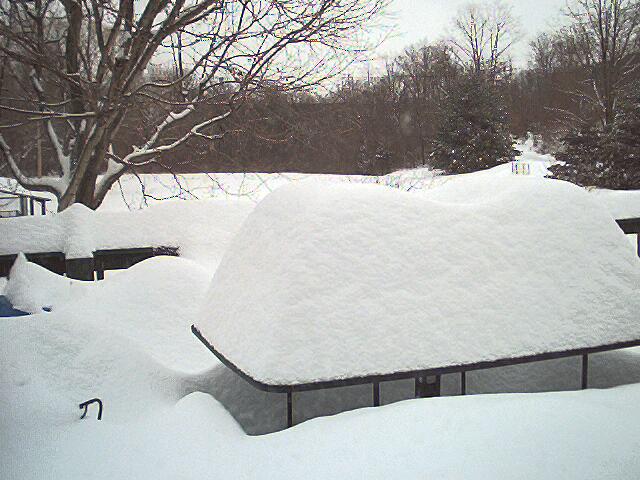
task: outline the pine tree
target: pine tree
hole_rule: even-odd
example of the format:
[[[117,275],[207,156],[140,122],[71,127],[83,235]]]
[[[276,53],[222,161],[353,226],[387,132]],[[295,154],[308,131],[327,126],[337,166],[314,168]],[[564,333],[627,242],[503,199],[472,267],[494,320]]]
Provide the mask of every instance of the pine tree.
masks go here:
[[[472,74],[465,74],[447,90],[439,116],[440,122],[430,165],[447,173],[466,173],[489,168],[513,160],[517,152],[513,147],[513,141],[510,135],[508,117],[504,101],[497,85],[482,75]]]
[[[623,99],[612,124],[603,127],[587,126],[572,129],[563,139],[564,150],[555,155],[560,163],[551,167],[550,170],[555,178],[570,181],[582,186],[592,186],[615,189],[640,189],[640,83]]]
[[[640,189],[640,84],[637,84],[632,93],[623,100],[621,111],[615,126],[615,138],[617,154],[614,158],[613,167],[611,174],[611,183],[615,186],[612,188],[631,189]]]

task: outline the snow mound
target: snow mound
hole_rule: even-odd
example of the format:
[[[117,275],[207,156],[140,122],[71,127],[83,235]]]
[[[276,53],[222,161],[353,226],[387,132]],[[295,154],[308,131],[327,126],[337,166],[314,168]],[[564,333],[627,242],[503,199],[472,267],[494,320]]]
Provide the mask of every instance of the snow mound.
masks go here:
[[[11,269],[9,279],[5,288],[5,295],[15,308],[30,313],[39,313],[44,309],[51,310],[56,309],[61,305],[84,295],[88,289],[93,287],[92,283],[72,280],[56,274],[34,263],[28,262],[23,254],[19,254]]]
[[[189,328],[198,312],[211,280],[211,273],[194,262],[180,258],[161,256],[146,260],[99,283],[93,295],[88,296],[81,301],[70,305],[64,312],[89,312],[109,323],[110,329],[134,342],[144,351],[161,364],[178,372],[192,373],[207,369],[218,363],[204,347],[195,342]]]
[[[0,412],[0,431],[4,431],[3,424],[33,425],[70,424],[78,421],[81,412],[78,408],[79,403],[95,397],[101,398],[105,405],[105,419],[120,421],[137,417],[142,412],[153,407],[170,406],[182,396],[181,387],[173,377],[173,372],[155,361],[130,339],[113,331],[103,317],[93,318],[55,313],[3,319],[0,323],[0,335],[8,340],[0,343]],[[91,416],[95,419],[96,412],[92,407]]]
[[[410,194],[376,186],[306,183],[283,187],[266,198],[246,220],[216,272],[197,327],[217,350],[254,379],[269,384],[295,384],[471,363],[640,339],[637,313],[640,309],[640,265],[614,221],[584,190],[568,183],[532,177],[495,177],[481,189],[479,183],[464,189],[462,183],[438,194]]]
[[[68,426],[77,424],[80,414],[78,403],[99,396],[105,403],[105,422],[128,422],[153,411],[157,414],[172,405],[194,389],[190,373],[211,369],[218,363],[201,344],[195,342],[189,328],[212,278],[208,272],[191,261],[172,257],[156,257],[84,288],[81,294],[74,294],[75,284],[28,262],[22,257],[15,264],[7,290],[20,293],[27,304],[38,307],[45,302],[53,302],[53,311],[24,317],[3,319],[0,325],[0,353],[0,431],[22,425],[30,425],[38,429],[45,425]],[[92,407],[90,416],[95,418],[96,413]]]
[[[183,372],[200,372],[218,363],[204,347],[195,342],[189,328],[199,309],[211,279],[211,273],[195,263],[182,258],[159,256],[141,262],[126,270],[112,274],[103,281],[94,283],[70,280],[27,261],[21,254],[13,266],[5,294],[14,307],[32,313],[42,312],[44,306],[52,312],[47,317],[59,315],[83,323],[98,321],[108,326],[109,330],[135,344],[162,365]]]

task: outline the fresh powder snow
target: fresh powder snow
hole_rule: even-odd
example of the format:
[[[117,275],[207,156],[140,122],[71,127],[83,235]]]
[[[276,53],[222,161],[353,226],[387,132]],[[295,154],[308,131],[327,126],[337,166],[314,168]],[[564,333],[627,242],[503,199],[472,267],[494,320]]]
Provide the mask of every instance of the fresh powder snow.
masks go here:
[[[2,479],[15,480],[54,478],[74,479],[153,478],[279,478],[284,477],[335,478],[458,478],[462,479],[543,478],[599,479],[604,478],[635,479],[640,468],[638,429],[640,390],[636,384],[607,390],[519,395],[488,395],[412,400],[376,408],[361,409],[371,405],[370,385],[295,394],[295,422],[356,408],[360,410],[317,419],[276,434],[254,437],[245,435],[271,432],[285,428],[285,399],[282,394],[260,392],[218,362],[189,331],[211,280],[197,264],[178,258],[158,257],[107,277],[103,282],[88,283],[86,292],[68,295],[55,293],[62,278],[25,262],[18,264],[10,281],[27,302],[52,304],[52,311],[19,318],[0,319],[0,451]],[[468,373],[467,391],[474,394],[513,391],[575,390],[580,387],[580,358],[570,358]],[[640,380],[640,357],[637,349],[592,355],[590,359],[589,386],[602,389]],[[385,382],[381,389],[384,405],[413,397],[413,382]],[[83,421],[77,403],[99,396],[106,404],[102,421],[96,421],[95,405]],[[443,394],[450,395],[458,393],[457,375],[444,375]],[[29,298],[29,284],[52,293],[50,298]]]
[[[424,194],[411,194],[376,186],[304,182],[280,188],[259,204],[241,227],[216,272],[201,317],[194,323],[208,341],[224,356],[251,377],[266,384],[286,385],[418,370],[596,346],[640,339],[637,313],[640,309],[640,263],[630,250],[624,235],[610,216],[584,190],[569,183],[532,177],[496,176],[480,181],[472,175],[468,181],[461,179]]]
[[[191,323],[220,317],[221,309],[208,307],[204,318],[199,313],[217,263],[254,204],[275,189],[293,182],[322,197],[325,193],[307,178],[346,183],[375,183],[413,192],[428,201],[459,205],[488,203],[493,198],[470,184],[472,177],[512,177],[509,164],[484,172],[456,177],[435,176],[427,169],[407,170],[379,178],[264,174],[180,175],[181,182],[201,199],[216,198],[218,202],[157,202],[150,197],[148,212],[122,212],[143,205],[138,178],[125,175],[96,213],[79,207],[76,220],[52,220],[63,213],[31,225],[22,218],[0,222],[0,246],[5,247],[21,232],[38,247],[81,255],[110,246],[135,246],[139,242],[175,243],[190,260],[166,257],[151,258],[125,271],[111,273],[102,282],[76,282],[19,259],[8,282],[0,278],[0,288],[12,301],[36,313],[22,318],[0,318],[0,477],[9,480],[41,479],[186,478],[446,478],[483,479],[506,478],[637,479],[640,468],[639,386],[611,387],[640,381],[640,348],[589,355],[589,387],[603,390],[513,395],[503,393],[580,389],[580,358],[575,357],[467,373],[467,397],[410,400],[413,396],[413,381],[384,382],[381,387],[382,408],[370,408],[371,386],[365,385],[295,394],[294,428],[274,434],[250,437],[286,428],[286,397],[257,390],[224,366],[189,332]],[[640,215],[633,192],[614,192],[586,191],[594,201],[610,210],[609,218]],[[172,175],[140,175],[151,195],[172,197],[179,193]],[[97,396],[106,403],[103,419],[97,422],[93,405],[82,421],[77,403]],[[575,233],[578,249],[612,237],[613,233],[593,236],[589,229]],[[524,280],[496,295],[496,305],[507,295],[528,296],[530,288]],[[442,394],[457,395],[460,387],[458,375],[442,375]],[[467,248],[493,261],[491,248],[467,238]],[[541,174],[549,160],[531,154],[531,177]],[[606,273],[609,256],[600,252],[588,260]],[[425,255],[421,246],[399,269],[410,269]],[[527,248],[538,259],[549,244],[526,242]],[[328,265],[317,264],[310,275],[325,275]],[[301,213],[293,220],[314,223],[311,213]],[[250,200],[247,207],[233,208],[238,196]],[[530,330],[541,331],[545,323],[534,322]],[[284,242],[282,262],[291,262]],[[254,293],[245,288],[248,308]],[[566,289],[558,280],[548,279],[549,284]],[[630,259],[628,249],[616,262]],[[454,263],[452,275],[464,269]],[[485,188],[499,192],[499,183]],[[412,232],[408,219],[401,227]],[[384,255],[377,264],[384,266],[388,258]],[[85,229],[73,239],[75,228]],[[272,330],[269,339],[282,333]]]
[[[182,257],[196,259],[212,270],[216,267],[230,240],[246,217],[255,206],[251,201],[238,199],[231,202],[211,199],[195,202],[170,201],[137,211],[93,211],[80,204],[75,204],[59,214],[45,216],[4,219],[0,224],[0,255],[19,253],[62,252],[68,258],[90,257],[95,250],[143,247],[177,247]]]

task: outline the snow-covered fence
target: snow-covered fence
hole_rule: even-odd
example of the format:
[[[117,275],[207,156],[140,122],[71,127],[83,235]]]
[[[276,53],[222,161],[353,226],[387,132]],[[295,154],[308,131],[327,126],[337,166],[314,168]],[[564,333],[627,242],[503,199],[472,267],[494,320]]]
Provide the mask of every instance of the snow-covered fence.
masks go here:
[[[179,249],[175,247],[144,247],[142,248],[118,249],[101,250],[94,252],[93,256],[96,275],[96,279],[100,280],[104,279],[104,271],[109,270],[126,269],[141,261],[152,257],[165,255],[166,256],[179,256]]]
[[[75,258],[67,258],[63,252],[30,253],[26,255],[27,260],[44,267],[55,273],[79,280],[104,280],[104,272],[108,270],[126,269],[141,261],[160,255],[178,256],[179,250],[175,247],[141,247],[137,248],[98,250],[89,257]],[[0,277],[9,275],[11,269],[18,255],[12,254],[0,256]]]
[[[64,275],[66,271],[65,255],[61,252],[36,252],[26,254],[26,257],[30,262],[35,263],[51,271],[60,275]],[[10,254],[6,255],[0,255],[0,277],[7,277],[17,257],[17,254]]]
[[[182,257],[198,260],[202,264],[214,268],[240,225],[255,205],[248,201],[203,200],[196,202],[170,201],[138,211],[93,211],[81,205],[75,205],[60,213],[43,217],[28,217],[0,220],[0,276],[6,276],[17,254],[21,252],[26,254],[29,259],[57,273],[83,279],[93,279],[93,271],[101,278],[103,271],[118,268],[126,268],[146,258],[162,254],[176,255],[178,249]]]
[[[29,215],[33,216],[38,214],[38,209],[36,209],[36,203],[39,207],[39,213],[46,216],[46,204],[50,199],[29,194],[4,189],[0,189],[0,218],[3,218]]]

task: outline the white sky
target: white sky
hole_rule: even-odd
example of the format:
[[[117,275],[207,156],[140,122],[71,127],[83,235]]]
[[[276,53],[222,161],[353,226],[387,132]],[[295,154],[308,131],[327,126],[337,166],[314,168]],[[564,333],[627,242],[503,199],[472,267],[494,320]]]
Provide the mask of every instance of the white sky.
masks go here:
[[[405,47],[418,43],[427,41],[432,42],[444,37],[448,36],[454,18],[461,7],[469,3],[469,0],[392,0],[389,11],[391,18],[388,20],[396,25],[395,32],[378,50],[378,56],[393,56],[402,52]],[[504,0],[504,3],[511,5],[513,14],[519,22],[522,39],[513,49],[511,54],[517,66],[525,66],[528,59],[528,44],[537,34],[553,25],[561,22],[561,10],[566,4],[566,0]],[[493,3],[485,0],[474,2],[478,4]]]

